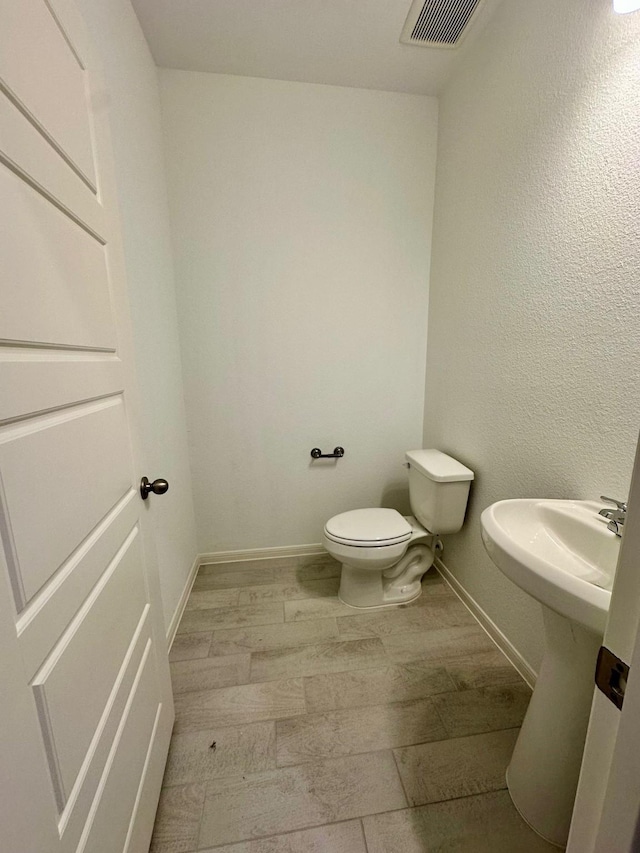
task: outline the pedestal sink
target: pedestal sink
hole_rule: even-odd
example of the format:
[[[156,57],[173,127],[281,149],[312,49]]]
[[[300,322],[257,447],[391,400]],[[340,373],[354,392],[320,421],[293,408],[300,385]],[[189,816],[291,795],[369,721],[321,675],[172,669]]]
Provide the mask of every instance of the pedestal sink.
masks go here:
[[[595,665],[606,622],[621,539],[607,528],[607,520],[597,514],[603,505],[588,501],[523,499],[500,501],[485,509],[481,517],[483,542],[493,562],[510,580],[543,604],[546,650],[532,698],[507,773],[507,785],[514,804],[522,816],[536,832],[558,847],[566,847],[593,693]]]

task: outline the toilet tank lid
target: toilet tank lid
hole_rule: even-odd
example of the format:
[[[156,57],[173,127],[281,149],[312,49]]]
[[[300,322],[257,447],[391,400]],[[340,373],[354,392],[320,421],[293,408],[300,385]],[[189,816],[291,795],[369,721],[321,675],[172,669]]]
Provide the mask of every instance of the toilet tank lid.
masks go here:
[[[446,482],[469,481],[474,479],[474,472],[450,456],[435,449],[419,449],[406,452],[406,460],[419,471],[432,480],[438,482]]]

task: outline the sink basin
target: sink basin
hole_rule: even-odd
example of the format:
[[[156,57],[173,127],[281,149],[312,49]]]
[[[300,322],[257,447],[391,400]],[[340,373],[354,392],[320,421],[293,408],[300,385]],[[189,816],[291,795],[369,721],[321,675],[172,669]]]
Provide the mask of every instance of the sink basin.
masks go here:
[[[619,551],[620,538],[607,529],[607,520],[597,514],[603,505],[590,501],[516,499],[501,501],[490,506],[482,514],[482,537],[487,551],[498,568],[521,588],[556,612],[601,635],[604,631]]]
[[[595,665],[607,618],[621,539],[607,528],[607,520],[597,514],[603,505],[590,501],[515,499],[495,503],[483,511],[481,518],[482,538],[488,554],[504,575],[542,604],[545,635],[545,653],[530,704],[521,729],[507,773],[507,787],[516,808],[534,830],[557,847],[566,847],[594,687]]]

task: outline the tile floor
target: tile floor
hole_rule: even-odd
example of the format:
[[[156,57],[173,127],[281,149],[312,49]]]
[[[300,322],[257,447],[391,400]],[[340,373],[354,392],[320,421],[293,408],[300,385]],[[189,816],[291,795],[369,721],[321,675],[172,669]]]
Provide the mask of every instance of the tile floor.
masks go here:
[[[176,710],[176,721],[150,853],[188,853],[215,850],[219,853],[421,853],[446,850],[468,853],[532,853],[554,849],[536,836],[517,815],[505,789],[504,774],[530,695],[527,686],[433,569],[424,577],[422,598],[407,606],[362,613],[338,602],[340,565],[327,556],[202,565],[170,655]]]

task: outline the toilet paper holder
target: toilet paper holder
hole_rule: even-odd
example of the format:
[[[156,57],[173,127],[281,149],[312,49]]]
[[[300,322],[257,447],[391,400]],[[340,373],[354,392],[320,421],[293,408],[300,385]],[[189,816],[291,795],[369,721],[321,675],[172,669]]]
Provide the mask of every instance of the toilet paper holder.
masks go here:
[[[338,446],[334,448],[333,453],[323,454],[320,448],[313,448],[310,452],[311,457],[314,459],[327,458],[340,458],[344,456],[345,452],[344,448]]]

